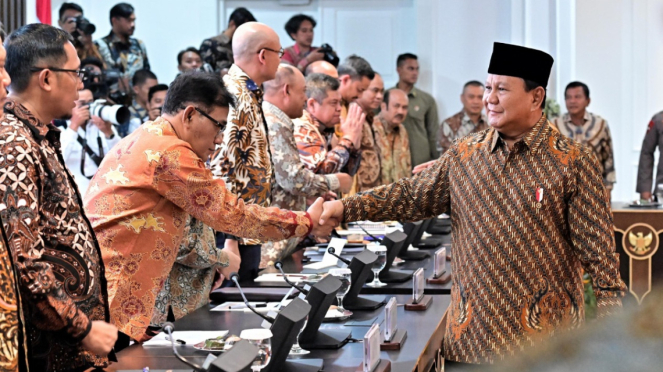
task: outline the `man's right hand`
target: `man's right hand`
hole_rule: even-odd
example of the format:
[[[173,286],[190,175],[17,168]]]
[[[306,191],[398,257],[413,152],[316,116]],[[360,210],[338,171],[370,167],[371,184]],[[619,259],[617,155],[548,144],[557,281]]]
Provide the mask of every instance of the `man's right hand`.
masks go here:
[[[644,193],[640,193],[640,198],[643,200],[651,201],[652,199],[652,193],[650,192],[642,192]]]
[[[71,130],[76,131],[88,121],[90,120],[90,113],[88,105],[81,105],[78,101],[72,111],[72,116],[69,127]]]
[[[229,265],[226,267],[219,267],[217,271],[225,277],[230,277],[230,274],[238,271],[241,263],[241,258],[238,246],[238,240],[226,239],[224,245],[223,251],[227,254],[229,261]]]
[[[323,204],[323,210],[318,223],[321,225],[331,224],[335,224],[343,220],[344,214],[344,207],[341,201],[338,200],[334,201],[328,201]]]
[[[337,177],[337,178],[340,184],[339,190],[343,193],[348,193],[350,190],[352,186],[353,178],[347,174],[345,173],[338,173],[334,175]]]
[[[114,325],[101,321],[93,321],[90,331],[86,337],[82,341],[82,346],[86,349],[100,356],[107,356],[114,346],[118,336],[118,330]]]
[[[349,138],[353,142],[355,149],[359,149],[361,143],[363,128],[363,124],[365,120],[366,115],[356,102],[350,104],[347,116],[341,125],[341,131],[343,132],[343,136]]]

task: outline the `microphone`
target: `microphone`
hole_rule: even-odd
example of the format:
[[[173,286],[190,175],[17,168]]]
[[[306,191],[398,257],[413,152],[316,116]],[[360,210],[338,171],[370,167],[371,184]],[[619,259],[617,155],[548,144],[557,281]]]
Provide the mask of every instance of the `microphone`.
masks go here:
[[[382,239],[380,239],[375,236],[371,234],[360,224],[356,224],[355,226],[357,226],[365,233],[375,241],[380,242],[378,243],[382,244]]]
[[[166,322],[162,328],[169,336],[172,346],[174,355],[182,362],[189,366],[193,368],[195,372],[205,372],[206,370],[194,363],[190,362],[182,356],[181,356],[177,350],[174,337],[173,337],[172,333],[174,330],[174,325],[170,322]]]
[[[292,287],[307,295],[309,294],[309,291],[302,287],[290,281],[287,277],[287,276],[283,270],[282,265],[283,267],[282,262],[278,261],[273,265],[278,269],[279,269],[283,276],[285,281]]]
[[[252,306],[251,306],[238,282],[239,278],[239,276],[236,272],[232,272],[230,276],[230,279],[234,282],[238,289],[241,295],[246,306],[254,313],[270,323],[274,323],[274,319],[259,312]]]
[[[340,256],[335,254],[335,248],[331,247],[329,247],[327,251],[333,256],[337,258],[349,266],[350,264],[350,260],[345,259]]]

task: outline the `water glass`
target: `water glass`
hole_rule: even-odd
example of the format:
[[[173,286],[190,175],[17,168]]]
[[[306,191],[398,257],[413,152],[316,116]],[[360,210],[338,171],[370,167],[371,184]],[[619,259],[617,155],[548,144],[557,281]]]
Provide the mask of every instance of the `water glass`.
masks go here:
[[[341,281],[341,286],[336,295],[338,303],[337,310],[345,315],[351,315],[352,313],[343,308],[343,300],[344,296],[348,293],[351,286],[351,277],[352,273],[350,269],[344,268],[338,268],[329,270],[329,274],[335,277]]]
[[[387,259],[387,248],[382,245],[370,245],[366,248],[378,256],[378,257],[373,265],[372,270],[374,274],[374,278],[372,282],[367,284],[368,286],[375,287],[381,287],[387,285],[379,280],[379,273],[385,268]]]
[[[271,358],[271,344],[272,332],[268,329],[259,328],[255,329],[248,329],[241,331],[240,338],[248,341],[258,347],[259,351],[251,367],[252,371],[260,371],[268,365]]]
[[[308,319],[308,313],[306,316],[302,327],[298,333],[295,342],[291,348],[289,355],[295,356],[299,356],[308,354],[311,352],[302,348],[301,347],[298,340],[300,335],[306,327]],[[304,301],[308,303],[305,299]]]

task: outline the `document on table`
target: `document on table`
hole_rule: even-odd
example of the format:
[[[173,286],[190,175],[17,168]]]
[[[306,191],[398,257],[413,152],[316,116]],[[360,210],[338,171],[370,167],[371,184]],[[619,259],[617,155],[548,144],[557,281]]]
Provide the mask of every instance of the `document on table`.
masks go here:
[[[174,331],[172,334],[175,339],[183,341],[188,345],[193,345],[204,341],[211,338],[223,337],[228,334],[228,330],[220,330],[216,331]],[[171,345],[170,337],[166,332],[162,332],[151,339],[143,343],[143,347],[150,346],[158,346]]]
[[[338,258],[332,255],[327,251],[326,251],[323,257],[322,261],[302,266],[306,269],[318,270],[336,266],[338,262]],[[343,248],[347,242],[347,240],[338,238],[332,238],[328,244],[328,248],[335,248],[335,254],[340,256],[342,252]]]

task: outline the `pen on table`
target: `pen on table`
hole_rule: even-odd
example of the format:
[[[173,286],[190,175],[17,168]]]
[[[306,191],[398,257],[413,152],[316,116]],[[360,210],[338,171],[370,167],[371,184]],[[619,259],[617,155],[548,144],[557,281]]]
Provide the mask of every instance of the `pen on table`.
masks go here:
[[[311,275],[307,274],[287,274],[288,277],[294,277],[307,278]],[[282,274],[278,274],[275,276],[280,277],[285,276]]]

